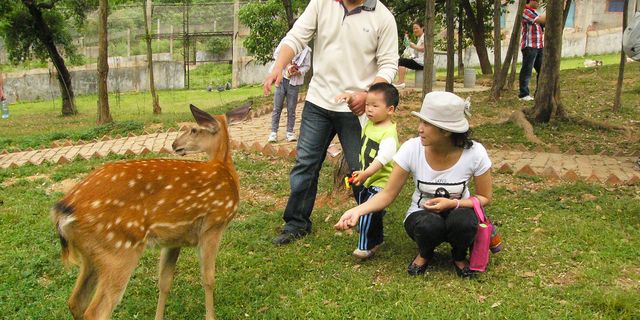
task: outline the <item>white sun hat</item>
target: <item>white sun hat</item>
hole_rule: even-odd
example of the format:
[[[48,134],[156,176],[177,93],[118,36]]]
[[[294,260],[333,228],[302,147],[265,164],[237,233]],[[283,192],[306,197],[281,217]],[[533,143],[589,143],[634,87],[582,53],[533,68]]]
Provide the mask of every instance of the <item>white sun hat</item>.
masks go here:
[[[427,94],[424,99],[420,112],[412,112],[413,115],[439,128],[456,133],[463,133],[468,131],[469,125],[466,116],[470,116],[470,104],[469,99],[465,100],[450,92],[435,91]]]

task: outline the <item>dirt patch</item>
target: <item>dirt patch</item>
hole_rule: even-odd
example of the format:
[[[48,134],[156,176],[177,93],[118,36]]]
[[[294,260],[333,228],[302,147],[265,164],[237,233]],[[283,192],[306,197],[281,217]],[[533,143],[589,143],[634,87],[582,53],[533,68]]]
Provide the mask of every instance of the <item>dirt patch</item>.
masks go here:
[[[52,184],[48,189],[49,192],[59,192],[66,193],[74,187],[78,182],[82,180],[82,178],[73,178],[69,179],[66,179],[62,181]]]
[[[9,178],[3,181],[2,184],[3,187],[9,187],[13,185],[17,182],[21,180],[34,181],[39,179],[43,179],[47,180],[49,179],[49,175],[43,174],[37,174],[35,175],[26,177],[16,178]]]
[[[510,174],[506,174],[494,173],[492,177],[494,186],[500,186],[504,187],[510,191],[514,192],[522,190],[537,191],[550,188],[555,186],[563,182],[559,180],[554,180],[534,181],[522,179]]]
[[[144,130],[149,132],[153,132],[157,131],[162,130],[164,129],[164,125],[161,123],[150,123],[152,124],[145,125]]]
[[[621,275],[616,281],[616,285],[621,288],[627,290],[640,290],[640,267],[632,267],[630,268],[623,268]]]

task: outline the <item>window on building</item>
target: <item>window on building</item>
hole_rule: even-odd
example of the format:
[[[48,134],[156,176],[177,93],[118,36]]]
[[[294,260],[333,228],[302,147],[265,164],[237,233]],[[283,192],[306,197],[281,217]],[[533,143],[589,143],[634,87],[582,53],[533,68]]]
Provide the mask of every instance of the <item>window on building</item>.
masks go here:
[[[505,28],[506,24],[506,11],[505,7],[507,7],[503,5],[502,8],[500,18],[500,27],[501,29]]]
[[[565,25],[565,28],[574,28],[575,7],[575,2],[572,2],[570,6]]]
[[[609,0],[607,4],[607,11],[610,12],[623,12],[624,6],[624,0]]]

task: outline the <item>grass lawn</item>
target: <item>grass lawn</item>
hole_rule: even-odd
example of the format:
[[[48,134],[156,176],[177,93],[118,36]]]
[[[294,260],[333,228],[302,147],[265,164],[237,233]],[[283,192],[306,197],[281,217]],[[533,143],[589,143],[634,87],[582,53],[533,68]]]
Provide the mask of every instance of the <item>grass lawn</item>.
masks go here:
[[[314,232],[294,244],[277,248],[270,243],[282,226],[281,216],[289,193],[288,175],[294,160],[236,151],[233,158],[241,178],[241,205],[223,239],[217,265],[216,312],[219,319],[428,319],[640,319],[640,186],[608,186],[584,183],[554,183],[537,178],[494,174],[494,201],[486,210],[504,238],[505,250],[492,256],[488,272],[471,281],[457,278],[452,270],[448,245],[438,247],[433,269],[424,277],[409,277],[405,270],[417,250],[401,226],[411,193],[409,183],[385,216],[385,244],[373,261],[359,262],[350,256],[357,243],[357,234],[335,232],[332,227],[342,213],[355,204],[345,191],[332,185],[333,166],[328,162],[323,166],[313,218]],[[47,164],[0,170],[0,297],[0,314],[3,319],[69,319],[66,303],[78,269],[64,270],[59,258],[60,245],[49,218],[49,209],[62,195],[61,190],[104,162],[130,158],[126,156],[112,156],[102,159],[78,160],[62,165]],[[116,127],[94,129],[96,97],[79,97],[80,117],[59,118],[59,103],[43,102],[13,105],[11,120],[0,122],[0,149],[49,143],[53,140],[132,130],[139,133],[145,128],[176,126],[177,122],[192,121],[186,107],[191,102],[209,111],[223,112],[249,97],[261,94],[257,87],[224,92],[222,97],[201,90],[161,92],[162,117],[151,116],[149,97],[144,94],[121,95],[111,98]],[[640,63],[628,64],[621,113],[610,112],[617,67],[564,70],[561,77],[562,99],[569,114],[626,126],[627,132],[589,128],[572,123],[558,122],[535,126],[536,134],[546,143],[545,148],[572,149],[583,154],[640,150],[640,87]],[[513,125],[501,123],[513,110],[527,105],[507,93],[499,103],[488,101],[486,92],[472,94],[474,136],[493,148],[534,148]],[[197,256],[192,248],[182,251],[166,312],[168,319],[202,319],[205,311]],[[147,250],[112,318],[117,319],[152,319],[157,297],[158,248]],[[420,94],[403,95],[396,119],[402,140],[415,134],[417,122],[409,113],[420,108]],[[257,98],[256,106],[269,104],[269,98]],[[152,153],[142,157],[162,156]]]
[[[349,255],[357,243],[356,234],[336,233],[332,227],[342,212],[355,204],[344,191],[331,191],[331,165],[325,165],[321,175],[320,192],[313,216],[314,233],[292,245],[277,248],[269,242],[281,227],[281,215],[288,191],[288,173],[293,161],[240,152],[233,157],[241,176],[241,205],[237,216],[225,234],[217,265],[216,312],[219,319],[341,319],[345,318],[368,319],[481,318],[502,319],[637,319],[640,315],[640,223],[640,189],[636,187],[605,187],[588,184],[551,184],[535,179],[496,174],[494,203],[487,209],[505,240],[505,250],[492,256],[488,272],[471,281],[457,278],[450,265],[449,247],[443,244],[437,251],[434,268],[426,276],[414,278],[406,274],[406,265],[416,254],[416,247],[405,234],[402,223],[410,193],[409,184],[388,211],[385,221],[386,244],[372,261],[358,262]],[[60,196],[60,181],[78,178],[106,159],[3,170],[0,174],[2,204],[0,208],[0,272],[3,276],[0,286],[0,312],[4,319],[68,319],[69,315],[65,302],[72,289],[78,269],[64,271],[59,258],[59,243],[49,219],[49,208]],[[197,256],[192,248],[181,254],[167,309],[167,319],[202,319],[204,308]],[[113,319],[149,319],[155,313],[158,249],[151,249],[146,252],[132,279]]]

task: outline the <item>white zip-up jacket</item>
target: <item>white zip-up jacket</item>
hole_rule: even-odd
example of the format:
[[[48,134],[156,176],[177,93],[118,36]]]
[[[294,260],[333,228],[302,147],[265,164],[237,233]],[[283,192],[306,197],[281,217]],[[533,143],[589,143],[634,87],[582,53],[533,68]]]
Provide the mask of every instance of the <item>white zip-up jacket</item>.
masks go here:
[[[337,95],[348,90],[355,91],[366,91],[377,76],[391,83],[398,69],[398,48],[397,27],[393,14],[378,0],[366,0],[364,4],[348,13],[340,0],[312,0],[281,42],[292,48],[295,54],[299,53],[315,35],[313,50],[313,76],[305,99],[324,109],[339,112],[351,112],[345,102],[336,103],[334,99]]]

